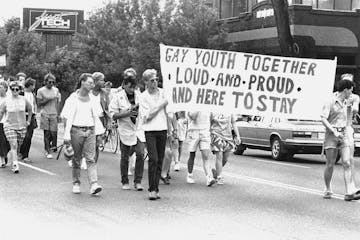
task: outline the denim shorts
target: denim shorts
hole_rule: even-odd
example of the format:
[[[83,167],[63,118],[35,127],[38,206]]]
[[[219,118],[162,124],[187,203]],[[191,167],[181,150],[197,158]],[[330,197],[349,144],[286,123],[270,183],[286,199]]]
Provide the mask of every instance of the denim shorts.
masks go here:
[[[328,131],[327,130],[325,134],[324,149],[328,149],[335,148],[340,149],[346,147],[350,147],[353,138],[350,131],[346,130],[346,128],[345,127],[343,131],[340,131],[341,135],[340,137],[334,137],[336,136],[332,133]]]

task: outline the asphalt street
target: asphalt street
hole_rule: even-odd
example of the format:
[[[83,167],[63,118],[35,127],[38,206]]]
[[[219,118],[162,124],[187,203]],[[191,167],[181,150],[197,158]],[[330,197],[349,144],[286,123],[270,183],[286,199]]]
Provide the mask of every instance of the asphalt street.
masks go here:
[[[322,196],[324,159],[319,155],[295,155],[294,160],[281,162],[272,160],[268,151],[246,150],[243,156],[232,155],[224,170],[225,184],[206,188],[200,155],[197,153],[195,172],[196,184],[186,184],[186,152],[184,152],[181,172],[171,172],[171,185],[160,185],[161,200],[149,201],[147,197],[147,191],[122,190],[120,181],[119,156],[108,152],[101,153],[98,166],[99,182],[104,188],[99,196],[90,196],[86,173],[82,171],[82,193],[78,195],[72,194],[71,171],[62,155],[59,160],[44,158],[42,134],[38,128],[34,135],[30,156],[32,164],[21,164],[20,173],[16,175],[11,172],[9,167],[0,170],[0,220],[0,240],[15,239],[119,239],[123,238],[150,239],[277,239],[360,239],[360,201],[347,202],[343,201],[344,185],[341,165],[336,166],[333,181],[334,199],[324,200]],[[143,186],[147,188],[147,163],[145,163]],[[360,171],[360,161],[356,157],[356,170]]]

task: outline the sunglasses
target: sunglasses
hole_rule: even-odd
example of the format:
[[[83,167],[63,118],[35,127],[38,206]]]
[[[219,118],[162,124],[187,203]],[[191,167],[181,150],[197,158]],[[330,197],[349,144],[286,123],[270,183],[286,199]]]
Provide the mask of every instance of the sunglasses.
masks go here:
[[[158,80],[158,77],[156,77],[148,80],[151,82],[158,82],[159,78]]]
[[[13,91],[20,91],[20,89],[18,88],[9,88]]]
[[[48,83],[53,84],[55,84],[55,81],[48,81]]]

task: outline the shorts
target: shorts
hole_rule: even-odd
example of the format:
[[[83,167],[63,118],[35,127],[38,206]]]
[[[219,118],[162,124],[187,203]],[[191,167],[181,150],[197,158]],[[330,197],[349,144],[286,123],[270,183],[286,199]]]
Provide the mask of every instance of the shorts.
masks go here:
[[[350,147],[353,143],[353,137],[351,136],[349,131],[345,130],[339,133],[343,134],[342,135],[342,137],[336,138],[334,134],[327,131],[326,131],[325,135],[324,148],[325,150],[328,149],[336,148],[339,149],[346,147]]]
[[[190,152],[195,152],[199,145],[200,150],[210,150],[211,139],[210,136],[210,131],[206,129],[199,130],[197,129],[187,130],[187,140],[188,148]]]
[[[47,130],[55,132],[59,131],[58,130],[58,122],[57,115],[55,114],[41,114],[40,123],[40,129]]]
[[[6,138],[8,142],[17,141],[19,143],[19,147],[22,144],[23,140],[25,137],[27,129],[26,128],[18,129],[20,130],[12,129],[4,127],[4,131]]]
[[[215,134],[211,134],[211,150],[214,152],[224,152],[229,151],[233,149],[235,145],[232,139],[226,139],[219,136]]]

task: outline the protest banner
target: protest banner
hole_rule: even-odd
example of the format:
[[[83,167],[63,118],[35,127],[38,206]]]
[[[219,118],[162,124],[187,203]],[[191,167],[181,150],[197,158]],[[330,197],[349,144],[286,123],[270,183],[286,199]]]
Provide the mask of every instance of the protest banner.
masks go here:
[[[256,115],[315,120],[320,119],[320,115],[323,104],[331,98],[335,79],[336,60],[281,57],[248,53],[169,46],[160,44],[160,60],[165,96],[169,102],[168,108],[172,111],[207,111],[225,113]]]

